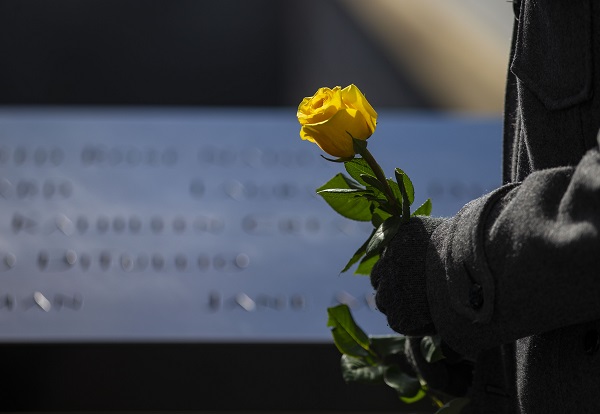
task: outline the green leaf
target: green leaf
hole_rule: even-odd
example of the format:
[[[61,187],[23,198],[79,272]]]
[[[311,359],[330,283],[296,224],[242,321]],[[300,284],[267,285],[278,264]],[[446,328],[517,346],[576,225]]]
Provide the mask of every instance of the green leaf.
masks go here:
[[[466,398],[455,398],[447,403],[438,410],[435,414],[460,414],[465,407],[470,403],[470,399]]]
[[[346,170],[350,176],[361,184],[366,185],[366,182],[362,181],[361,175],[364,174],[372,176],[376,176],[375,175],[368,163],[362,158],[355,158],[350,161],[345,162],[344,165]]]
[[[430,216],[431,214],[432,208],[432,204],[431,199],[427,199],[419,208],[412,213],[412,216]]]
[[[384,194],[386,190],[385,189],[384,184],[381,183],[376,177],[366,174],[361,174],[360,177],[361,178],[363,182],[365,182],[367,186],[377,190],[382,194]]]
[[[329,317],[327,325],[333,329],[331,331],[333,336],[335,345],[339,349],[341,353],[355,357],[363,357],[372,358],[374,355],[370,349],[370,345],[368,337],[364,331],[356,324],[347,305],[342,304],[337,306],[328,308],[328,313]]]
[[[322,186],[317,189],[317,191],[321,191],[321,190],[338,188],[343,189],[351,189],[364,190],[364,187],[352,179],[348,177],[341,173],[338,173]]]
[[[436,362],[445,358],[442,351],[441,344],[441,337],[437,335],[433,336],[426,336],[422,338],[420,345],[421,352],[425,360],[430,363]]]
[[[370,221],[372,216],[371,210],[372,202],[363,197],[366,190],[340,172],[325,184],[316,190],[319,195],[339,214],[350,219],[360,221]]]
[[[409,398],[416,397],[421,389],[421,385],[419,379],[400,370],[399,366],[389,366],[384,373],[384,379],[385,383],[396,391],[399,397]]]
[[[359,264],[355,272],[355,274],[370,276],[372,269],[381,256],[379,255],[378,254],[370,257],[364,257]]]
[[[378,204],[384,204],[388,202],[385,198],[381,198],[381,193],[377,192],[377,195],[373,192],[370,190],[366,190],[364,197],[370,201],[371,201]]]
[[[403,354],[405,350],[406,337],[399,335],[382,335],[378,336],[370,336],[371,348],[376,352],[379,357],[383,359],[387,356],[397,354]]]
[[[395,171],[396,179],[398,184],[403,183],[407,193],[408,201],[411,206],[414,201],[414,187],[409,177],[400,168],[396,168]]]
[[[353,382],[375,384],[383,384],[384,382],[383,378],[386,367],[382,365],[368,363],[365,359],[352,357],[348,355],[342,355],[341,360],[341,364],[342,376],[345,382]]]
[[[379,202],[378,208],[385,212],[390,216],[391,216],[395,215],[395,211],[394,206],[387,202],[387,200],[383,200]]]
[[[375,255],[373,256],[367,257],[363,257],[354,273],[360,275],[370,276],[372,269],[381,256],[379,255]]]
[[[349,161],[353,159],[353,155],[352,157],[343,157],[334,159],[326,157],[327,156],[321,155],[322,158],[328,161],[335,163],[344,163]]]
[[[375,230],[373,230],[373,231],[369,237],[363,244],[355,253],[352,257],[348,262],[341,272],[342,273],[346,272],[348,270],[364,256],[366,252],[366,247]]]
[[[351,137],[353,142],[354,152],[357,154],[362,154],[366,149],[368,144],[366,140],[359,139],[355,138],[347,131],[346,131],[350,137]]]
[[[371,222],[375,228],[377,228],[387,219],[393,215],[388,212],[389,211],[383,210],[383,209],[379,207],[375,208],[372,214],[372,217]]]
[[[402,206],[403,200],[401,192],[399,186],[395,181],[391,179],[387,179],[388,184],[394,196],[398,202],[399,206]]]
[[[329,197],[343,199],[349,198],[353,198],[357,196],[362,196],[366,194],[367,190],[357,189],[333,188],[331,189],[326,189],[320,190],[316,193],[324,197],[326,196]]]
[[[366,255],[369,257],[374,254],[378,254],[382,252],[384,247],[389,243],[396,234],[401,224],[401,217],[395,216],[391,216],[384,221],[375,231],[368,244],[366,250]]]

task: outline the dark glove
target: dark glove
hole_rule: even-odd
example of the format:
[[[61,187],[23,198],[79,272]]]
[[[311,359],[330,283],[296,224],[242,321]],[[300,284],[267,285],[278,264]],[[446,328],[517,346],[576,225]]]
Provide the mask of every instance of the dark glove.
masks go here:
[[[435,330],[430,313],[427,297],[425,274],[425,257],[431,234],[445,219],[426,217],[414,217],[407,223],[403,225],[388,246],[372,270],[371,275],[371,282],[376,291],[376,302],[378,309],[386,315],[391,328],[400,333],[414,336],[435,334]]]

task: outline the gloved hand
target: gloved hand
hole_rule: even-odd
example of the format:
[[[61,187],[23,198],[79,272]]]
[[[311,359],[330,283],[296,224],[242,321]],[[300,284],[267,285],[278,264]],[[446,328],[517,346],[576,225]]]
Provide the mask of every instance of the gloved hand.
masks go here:
[[[407,224],[402,225],[399,231],[387,247],[381,257],[372,270],[371,275],[371,282],[376,291],[376,302],[378,309],[386,315],[391,328],[400,333],[407,335],[419,336],[435,334],[435,330],[430,313],[427,297],[425,274],[425,258],[431,234],[445,220],[441,218],[421,217],[412,217]]]

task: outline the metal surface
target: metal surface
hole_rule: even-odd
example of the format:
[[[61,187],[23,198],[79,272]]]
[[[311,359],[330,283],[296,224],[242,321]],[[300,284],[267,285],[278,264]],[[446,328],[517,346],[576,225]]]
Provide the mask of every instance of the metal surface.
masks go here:
[[[350,304],[359,323],[371,334],[390,333],[384,318],[375,308],[368,278],[338,272],[369,232],[369,225],[340,219],[313,191],[343,168],[320,159],[318,147],[300,140],[294,110],[139,109],[5,108],[0,110],[0,342],[322,342],[331,341],[326,324],[326,308],[341,301]],[[390,175],[396,166],[406,171],[415,183],[417,205],[431,196],[434,216],[453,215],[463,204],[500,184],[501,122],[495,118],[477,118],[385,111],[380,114],[378,127],[369,147]]]

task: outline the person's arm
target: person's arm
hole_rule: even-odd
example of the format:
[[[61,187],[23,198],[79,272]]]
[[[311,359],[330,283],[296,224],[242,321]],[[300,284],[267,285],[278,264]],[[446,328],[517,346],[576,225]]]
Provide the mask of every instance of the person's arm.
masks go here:
[[[597,150],[590,150],[576,168],[557,168],[535,172],[519,184],[505,186],[466,205],[455,217],[435,222],[423,264],[425,288],[418,281],[422,276],[402,266],[397,257],[424,255],[423,249],[413,249],[398,237],[390,246],[374,270],[372,279],[377,291],[377,304],[387,314],[390,326],[401,333],[419,335],[436,332],[455,350],[466,355],[474,355],[482,350],[523,337],[582,322],[600,318],[600,155]],[[421,311],[423,302],[427,304],[429,313]]]
[[[438,332],[455,349],[462,352],[473,352],[523,337],[582,322],[600,318],[600,154],[595,149],[587,153],[576,168],[556,168],[533,173],[519,185],[507,186],[467,206],[453,219],[437,229],[428,250],[426,275],[428,295],[433,320]]]

